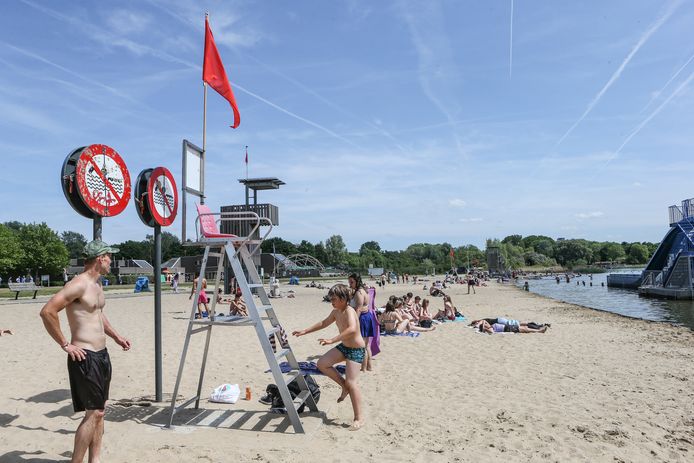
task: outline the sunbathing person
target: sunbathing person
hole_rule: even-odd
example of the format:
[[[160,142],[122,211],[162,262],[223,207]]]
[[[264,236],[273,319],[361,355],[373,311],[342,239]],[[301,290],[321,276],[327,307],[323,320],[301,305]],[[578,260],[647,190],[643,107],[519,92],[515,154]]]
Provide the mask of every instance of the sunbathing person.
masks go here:
[[[248,313],[247,308],[243,299],[240,294],[237,293],[234,298],[230,303],[230,311],[229,316],[237,316],[248,317]]]
[[[533,322],[522,322],[517,320],[500,317],[498,318],[489,318],[472,321],[469,326],[473,326],[481,331],[491,334],[497,332],[530,333],[544,333],[552,325],[548,324],[540,324]]]

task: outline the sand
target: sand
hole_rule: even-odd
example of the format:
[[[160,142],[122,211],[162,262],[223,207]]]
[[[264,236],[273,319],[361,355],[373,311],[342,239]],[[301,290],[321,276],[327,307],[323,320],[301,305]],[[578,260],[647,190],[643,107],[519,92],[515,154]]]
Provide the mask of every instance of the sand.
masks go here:
[[[117,405],[153,399],[154,389],[153,295],[108,294],[106,311],[114,327],[133,341],[133,349],[125,353],[109,340],[114,373],[106,419],[103,453],[106,462],[251,461],[375,461],[478,462],[495,461],[688,462],[694,460],[694,333],[689,329],[631,319],[542,298],[510,286],[493,283],[468,296],[464,285],[449,290],[455,305],[468,319],[501,316],[553,324],[547,334],[487,335],[475,333],[463,323],[448,323],[418,338],[387,337],[382,340],[382,353],[375,358],[375,371],[360,376],[367,424],[357,433],[346,430],[353,416],[349,400],[337,405],[338,387],[321,375],[316,377],[322,391],[319,414],[303,414],[305,435],[296,435],[282,416],[267,414],[268,407],[257,402],[271,378],[252,327],[215,327],[203,390],[206,398],[215,386],[226,382],[252,388],[252,400],[229,405],[213,404],[204,399],[199,410],[189,409],[176,416],[174,429],[166,429],[168,402],[129,406]],[[0,336],[0,462],[48,462],[69,460],[74,432],[82,416],[72,412],[64,353],[46,333],[37,314],[45,300],[0,303],[0,328],[12,328],[16,334]],[[163,295],[164,395],[170,401],[191,306],[186,293]],[[331,306],[321,301],[324,291],[295,286],[296,298],[275,299],[276,312],[288,331],[303,328],[327,315]],[[194,396],[204,338],[199,334],[193,341],[180,398]],[[327,350],[316,341],[326,333],[317,332],[291,341],[299,360],[314,360]],[[383,304],[389,295],[410,292],[424,296],[421,286],[400,284],[377,290],[377,304]],[[433,298],[432,309],[442,308],[441,298]],[[66,318],[62,315],[63,330],[67,331]]]

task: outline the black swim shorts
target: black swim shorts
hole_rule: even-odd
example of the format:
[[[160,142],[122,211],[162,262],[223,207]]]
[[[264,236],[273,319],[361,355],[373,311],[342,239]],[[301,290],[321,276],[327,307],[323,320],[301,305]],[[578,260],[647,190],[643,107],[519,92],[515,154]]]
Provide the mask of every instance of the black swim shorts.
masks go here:
[[[103,350],[96,352],[85,349],[86,357],[83,361],[74,361],[68,356],[67,363],[74,411],[77,412],[87,410],[100,410],[105,408],[105,404],[108,398],[112,371],[109,355],[105,347]]]

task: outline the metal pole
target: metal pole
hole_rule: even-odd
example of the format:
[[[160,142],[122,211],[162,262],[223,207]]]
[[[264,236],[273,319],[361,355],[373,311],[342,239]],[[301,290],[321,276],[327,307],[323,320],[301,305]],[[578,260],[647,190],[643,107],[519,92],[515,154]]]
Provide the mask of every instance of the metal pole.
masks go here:
[[[200,205],[204,204],[205,199],[204,192],[205,165],[206,149],[206,113],[207,91],[207,84],[203,82],[204,90],[203,113],[203,129],[201,161],[200,188],[201,195],[200,198]]]
[[[154,228],[154,281],[155,290],[154,297],[154,315],[155,337],[155,402],[162,402],[162,348],[161,325],[161,226],[157,224]]]
[[[101,240],[102,238],[102,216],[96,215],[93,219],[93,239],[96,240]]]

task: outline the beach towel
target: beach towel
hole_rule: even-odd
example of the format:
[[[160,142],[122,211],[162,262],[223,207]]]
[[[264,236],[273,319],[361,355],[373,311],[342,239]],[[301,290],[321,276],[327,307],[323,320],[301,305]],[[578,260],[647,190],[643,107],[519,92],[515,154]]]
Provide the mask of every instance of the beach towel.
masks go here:
[[[395,334],[382,333],[382,336],[398,336],[415,337],[419,337],[421,333],[419,332],[404,332]]]
[[[452,322],[463,322],[467,319],[463,316],[459,316],[461,317],[456,317],[455,320],[450,320],[446,318],[437,320],[443,323]]]
[[[298,362],[300,371],[303,375],[309,374],[314,375],[322,375],[322,372],[318,368],[316,362]],[[291,367],[288,362],[281,362],[279,366],[282,372],[285,373],[291,371]],[[334,366],[340,374],[345,374],[345,366],[343,365]],[[265,371],[269,372],[270,370]]]
[[[379,325],[375,309],[375,300],[376,292],[375,288],[369,288],[368,292],[369,300],[368,306],[369,310],[369,314],[371,315],[371,320],[373,331],[375,334],[373,338],[371,338],[370,347],[372,357],[377,355],[381,351],[380,346],[380,325]]]

